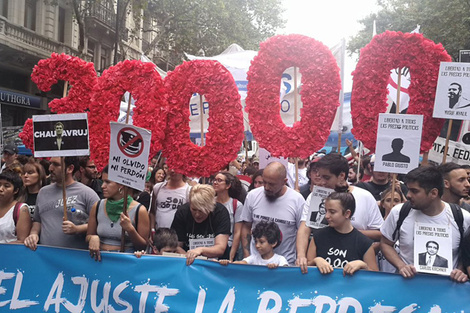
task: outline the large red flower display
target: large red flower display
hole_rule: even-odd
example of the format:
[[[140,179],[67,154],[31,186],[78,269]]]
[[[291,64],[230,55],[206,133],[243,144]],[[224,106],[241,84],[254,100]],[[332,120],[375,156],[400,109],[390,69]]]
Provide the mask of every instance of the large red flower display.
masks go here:
[[[330,133],[331,125],[334,119],[336,110],[339,105],[339,93],[341,86],[338,66],[330,50],[323,44],[311,38],[302,35],[274,36],[261,44],[258,55],[254,58],[248,73],[248,91],[246,101],[246,110],[249,114],[250,126],[254,136],[261,147],[266,148],[273,156],[294,157],[307,157],[324,146]],[[285,69],[294,66],[299,67],[302,78],[302,84],[300,92],[303,107],[300,114],[301,120],[291,127],[287,127],[282,120],[280,114],[280,85],[282,75]]]
[[[36,84],[41,91],[47,92],[60,80],[68,81],[71,86],[67,96],[63,98],[54,100],[49,103],[50,110],[59,114],[70,113],[81,113],[88,109],[92,95],[92,91],[97,82],[97,75],[93,63],[87,62],[77,57],[62,54],[52,53],[51,58],[40,60],[33,70],[31,77],[32,81]],[[23,130],[19,135],[26,147],[33,150],[33,130],[32,119],[28,119],[25,123]]]
[[[233,77],[228,70],[217,61],[207,60],[197,60],[184,63],[178,67],[165,78],[165,86],[169,93],[168,98],[169,107],[167,129],[164,146],[164,154],[167,158],[168,166],[178,172],[190,176],[208,176],[220,170],[236,157],[243,139],[243,116],[239,93]],[[210,106],[208,119],[209,127],[206,136],[206,146],[200,147],[190,142],[189,112],[189,101],[193,93],[204,95]]]
[[[437,44],[419,34],[388,31],[382,34],[375,36],[371,42],[361,50],[359,61],[353,74],[354,75],[351,102],[351,112],[354,126],[352,132],[357,140],[361,140],[368,149],[374,151],[376,146],[378,115],[385,112],[387,107],[388,84],[391,69],[407,67],[410,69],[411,82],[408,89],[410,98],[408,114],[423,114],[423,131],[421,145],[421,152],[426,152],[430,150],[443,125],[445,120],[432,118],[433,108],[439,70],[440,62],[448,62],[452,60],[441,44]]]
[[[161,78],[152,63],[146,63],[136,60],[126,60],[104,71],[93,91],[92,103],[90,107],[89,121],[90,135],[90,145],[91,157],[100,170],[108,163],[110,135],[110,121],[118,121],[121,99],[125,92],[129,91],[136,101],[133,116],[133,125],[147,129],[152,131],[150,151],[150,158],[162,148],[162,141],[165,136],[166,118],[166,92]]]

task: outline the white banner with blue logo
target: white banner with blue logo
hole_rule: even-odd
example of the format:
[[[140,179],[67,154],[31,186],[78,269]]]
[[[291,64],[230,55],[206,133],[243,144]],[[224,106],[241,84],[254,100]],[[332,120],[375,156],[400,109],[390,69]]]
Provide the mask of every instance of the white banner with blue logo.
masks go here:
[[[311,268],[308,274],[301,274],[299,268],[284,268],[270,269],[266,267],[245,265],[232,265],[224,266],[212,261],[196,260],[192,266],[186,266],[185,259],[154,256],[144,256],[138,260],[133,254],[103,253],[101,263],[90,258],[88,251],[72,250],[39,246],[35,252],[21,245],[2,245],[0,247],[0,313],[12,310],[16,312],[191,312],[203,313],[222,312],[329,312],[356,313],[365,312],[382,313],[401,312],[434,313],[469,312],[470,283],[460,284],[451,282],[447,276],[419,275],[411,279],[404,279],[399,275],[361,271],[353,276],[343,277],[342,270],[335,270],[331,275],[321,275],[315,268]]]

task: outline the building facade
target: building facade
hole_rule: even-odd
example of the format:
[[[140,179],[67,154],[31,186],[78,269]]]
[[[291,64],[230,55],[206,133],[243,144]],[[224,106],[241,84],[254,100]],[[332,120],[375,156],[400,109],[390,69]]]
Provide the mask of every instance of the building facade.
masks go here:
[[[79,12],[72,7],[74,1],[66,0],[60,0],[53,4],[49,1],[43,0],[0,0],[0,91],[1,119],[3,130],[8,127],[23,126],[26,119],[38,114],[46,114],[50,112],[47,103],[53,99],[62,96],[63,82],[56,84],[50,92],[45,93],[40,91],[30,79],[33,67],[42,59],[48,58],[53,52],[79,56],[83,59],[93,62],[98,75],[113,63],[114,55],[114,42],[116,42],[116,1],[79,1]],[[118,59],[139,59],[142,52],[142,45],[152,41],[148,34],[143,34],[138,31],[145,19],[133,20],[128,13],[126,17],[121,23],[126,23],[119,29],[124,29],[118,51]],[[78,20],[84,23],[86,29],[84,33],[84,49],[79,51],[80,36]]]

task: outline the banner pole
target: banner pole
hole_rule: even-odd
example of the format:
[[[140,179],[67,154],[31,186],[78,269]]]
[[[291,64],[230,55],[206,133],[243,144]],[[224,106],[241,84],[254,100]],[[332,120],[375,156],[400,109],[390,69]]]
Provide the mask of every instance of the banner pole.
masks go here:
[[[66,189],[66,173],[65,162],[64,157],[61,157],[61,165],[63,178],[62,183],[63,206],[63,211],[64,217],[63,215],[63,220],[66,221],[68,220],[67,215],[67,208]],[[68,81],[65,81],[64,85],[63,94],[63,98],[67,97],[68,89]]]
[[[401,85],[401,76],[402,68],[398,68],[398,73],[397,94],[396,113],[396,114],[400,114],[400,108],[399,110],[400,105],[400,101]],[[394,195],[396,188],[397,175],[398,174],[394,173],[392,175],[392,184],[391,197],[393,203]]]
[[[123,214],[127,216],[128,216],[127,211],[128,203],[127,202],[128,187],[124,185],[123,190],[124,196],[123,201],[124,199],[123,206]],[[130,123],[129,122],[131,103],[132,96],[130,92],[129,94],[129,98],[127,110],[126,115],[126,124]],[[122,229],[121,236],[121,247],[120,251],[124,253],[125,245],[125,231],[126,230]]]
[[[201,95],[199,96],[200,100],[200,125],[201,143],[201,147],[204,146],[204,131],[203,110],[203,96]]]
[[[131,105],[131,101],[132,97],[131,93],[129,93],[128,108],[127,106],[126,118],[125,123],[128,124],[129,122],[130,111]]]
[[[297,68],[298,67],[294,66],[294,125],[297,121],[297,109],[298,111],[297,105],[298,107],[297,98]],[[296,156],[295,161],[295,190],[299,190],[299,174],[298,163],[298,159]]]
[[[453,119],[449,119],[448,127],[447,132],[443,156],[441,165],[442,164],[446,163],[446,159],[448,150],[449,142],[450,137],[453,124]]]

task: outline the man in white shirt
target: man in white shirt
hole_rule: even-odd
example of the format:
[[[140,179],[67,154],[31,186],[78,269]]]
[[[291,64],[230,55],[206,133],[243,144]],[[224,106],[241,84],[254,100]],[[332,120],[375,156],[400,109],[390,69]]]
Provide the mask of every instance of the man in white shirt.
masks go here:
[[[441,225],[446,225],[450,224],[451,228],[452,241],[453,269],[450,276],[452,280],[459,282],[464,282],[468,281],[468,277],[459,267],[459,246],[461,239],[460,231],[449,204],[441,200],[444,188],[443,177],[437,168],[428,166],[423,166],[410,171],[405,178],[405,182],[408,188],[408,192],[407,197],[411,205],[411,209],[409,213],[405,218],[399,230],[396,232],[400,211],[403,207],[403,204],[399,204],[392,209],[384,224],[381,229],[382,236],[380,247],[385,257],[397,270],[399,274],[406,278],[411,278],[418,272],[414,266],[414,228],[416,223],[421,223]],[[463,225],[464,231],[470,226],[470,214],[464,210],[461,210],[463,215]],[[397,240],[399,240],[400,256],[395,249],[394,245]],[[398,232],[398,236],[394,235]]]
[[[287,186],[286,169],[284,165],[278,162],[272,162],[264,169],[263,174],[264,187],[257,188],[248,193],[247,197],[244,204],[241,219],[244,221],[242,229],[242,240],[244,251],[244,257],[248,257],[251,254],[255,255],[259,254],[254,245],[254,239],[249,246],[248,235],[260,221],[271,221],[276,223],[280,228],[282,235],[282,241],[280,245],[274,249],[275,253],[284,256],[291,265],[294,264],[296,257],[295,244],[297,231],[300,224],[303,206],[305,201],[300,194]]]

